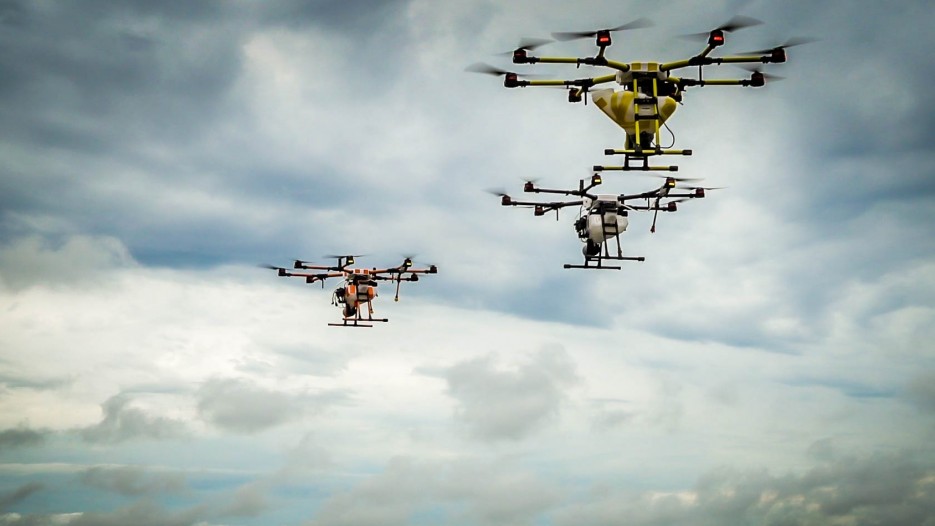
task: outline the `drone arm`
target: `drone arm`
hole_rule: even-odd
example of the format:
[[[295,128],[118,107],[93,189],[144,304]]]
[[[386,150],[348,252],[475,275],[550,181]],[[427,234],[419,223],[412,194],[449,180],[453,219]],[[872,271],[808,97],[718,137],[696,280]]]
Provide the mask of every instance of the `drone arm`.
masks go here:
[[[674,82],[682,89],[689,87],[720,86],[733,86],[756,87],[764,86],[765,80],[762,74],[757,74],[755,71],[753,75],[750,79],[705,79],[703,80],[690,78],[670,77],[670,80]]]
[[[688,67],[713,65],[728,64],[749,64],[762,63],[783,62],[779,58],[772,55],[754,55],[736,56],[714,57],[708,57],[703,54],[692,58],[662,64],[659,69],[662,71],[672,71]]]
[[[573,190],[571,191],[567,190],[551,189],[539,188],[535,188],[529,191],[533,193],[544,193],[564,195],[580,195],[580,192]]]
[[[606,59],[602,56],[596,57],[577,58],[569,57],[527,57],[524,63],[543,63],[566,64],[574,64],[577,66],[584,65],[609,67],[620,71],[627,72],[632,68],[629,64]]]
[[[596,77],[571,80],[560,80],[556,79],[550,80],[537,80],[521,81],[521,85],[532,86],[558,86],[573,87],[588,88],[594,85],[616,81],[616,75],[612,74]]]
[[[338,267],[328,266],[312,265],[308,265],[300,261],[296,261],[294,265],[294,269],[311,270],[317,270],[338,271],[342,269]]]

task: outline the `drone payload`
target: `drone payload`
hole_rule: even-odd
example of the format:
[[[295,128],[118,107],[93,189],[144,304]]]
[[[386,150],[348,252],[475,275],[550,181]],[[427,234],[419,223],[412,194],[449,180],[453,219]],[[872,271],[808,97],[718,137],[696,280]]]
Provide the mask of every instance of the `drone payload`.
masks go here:
[[[582,250],[585,260],[583,265],[565,264],[565,268],[621,269],[617,266],[605,265],[606,260],[627,260],[644,261],[643,257],[623,256],[618,236],[628,228],[629,211],[653,211],[651,232],[655,232],[658,212],[676,212],[678,202],[705,197],[705,190],[717,189],[680,184],[694,179],[668,177],[660,188],[632,195],[595,194],[590,191],[603,182],[599,173],[607,171],[677,172],[678,165],[650,165],[651,158],[665,156],[691,156],[692,149],[676,149],[673,135],[671,145],[662,146],[661,132],[682,102],[685,90],[694,87],[719,86],[762,87],[769,80],[782,78],[763,73],[758,65],[786,62],[786,48],[806,43],[812,39],[794,39],[773,48],[727,56],[714,56],[714,51],[725,43],[727,33],[763,23],[753,18],[738,16],[710,31],[685,37],[706,40],[706,46],[697,55],[670,62],[645,61],[624,63],[607,58],[604,51],[612,44],[612,33],[649,27],[653,24],[644,17],[617,27],[590,31],[553,33],[553,39],[560,41],[594,37],[598,52],[592,57],[533,56],[530,52],[552,41],[540,39],[523,39],[512,53],[512,63],[525,65],[552,64],[586,65],[610,70],[609,74],[575,79],[527,79],[521,74],[480,63],[469,66],[468,71],[502,76],[505,88],[546,87],[563,87],[567,89],[567,100],[572,103],[586,102],[589,93],[594,104],[625,132],[623,148],[604,148],[606,156],[623,155],[623,164],[592,166],[594,174],[590,181],[581,180],[577,189],[559,190],[538,188],[530,180],[524,185],[524,192],[560,194],[578,199],[552,202],[517,201],[503,192],[497,192],[504,206],[532,207],[537,216],[569,206],[580,206],[580,214],[574,226],[579,238],[585,245]],[[714,79],[705,77],[705,68],[724,64],[746,65],[750,71],[750,78]],[[617,239],[616,253],[612,253],[607,245],[610,239]],[[697,70],[696,77],[676,75],[681,72],[688,73]],[[644,205],[630,204],[641,199],[646,201]]]

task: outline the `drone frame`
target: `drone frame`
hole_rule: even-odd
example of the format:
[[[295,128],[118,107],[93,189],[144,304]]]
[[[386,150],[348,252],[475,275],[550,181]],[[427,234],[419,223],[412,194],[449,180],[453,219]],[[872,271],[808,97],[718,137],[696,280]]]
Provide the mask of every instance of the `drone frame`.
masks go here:
[[[705,197],[705,187],[690,187],[688,193],[672,193],[681,179],[667,176],[663,185],[656,189],[636,194],[620,194],[616,197],[615,204],[618,210],[654,211],[653,225],[650,232],[655,232],[656,217],[659,211],[670,212],[677,212],[677,203],[685,200]],[[523,192],[529,193],[546,193],[580,197],[581,200],[540,202],[515,200],[507,194],[501,194],[501,206],[533,207],[535,216],[543,216],[547,212],[555,210],[558,220],[559,210],[568,206],[584,206],[584,199],[589,199],[592,203],[599,202],[599,196],[589,191],[603,182],[601,175],[594,173],[588,183],[583,179],[579,181],[578,190],[551,189],[536,187],[534,181],[525,181]],[[613,234],[617,244],[617,255],[610,254],[606,235],[597,254],[592,255],[584,254],[584,265],[564,264],[563,268],[622,270],[619,266],[604,265],[604,260],[617,261],[646,261],[644,256],[623,256],[618,231]],[[627,201],[640,200],[646,199],[646,205],[630,205]],[[606,233],[609,226],[603,223],[605,217],[601,214],[603,227]],[[662,199],[676,199],[663,203]]]
[[[328,278],[343,277],[349,285],[356,286],[366,281],[371,281],[375,287],[377,281],[396,281],[396,287],[394,300],[398,302],[401,281],[408,281],[414,282],[419,280],[418,274],[437,274],[437,268],[434,264],[424,268],[413,268],[413,263],[411,257],[405,257],[402,263],[395,267],[363,269],[353,269],[348,266],[355,264],[355,255],[345,255],[343,256],[327,256],[337,258],[337,266],[316,265],[302,260],[294,260],[293,268],[300,270],[313,270],[326,271],[317,273],[295,272],[279,267],[268,267],[277,270],[278,276],[285,277],[303,277],[308,284],[320,282],[324,289],[324,283]],[[344,315],[341,323],[329,323],[328,326],[353,327],[372,327],[371,322],[389,322],[388,318],[373,318],[372,298],[358,299],[358,305],[366,303],[368,311],[366,318],[362,317],[361,308],[358,308],[354,314],[350,316]]]
[[[533,56],[528,53],[533,46],[522,46],[512,51],[512,62],[516,64],[573,64],[577,67],[583,65],[613,69],[611,74],[569,80],[565,79],[524,80],[517,73],[508,71],[489,71],[504,76],[504,86],[508,88],[536,86],[568,88],[568,102],[587,102],[586,94],[595,86],[615,82],[633,93],[633,123],[622,117],[626,125],[610,113],[618,111],[613,96],[595,98],[595,103],[627,132],[626,146],[621,149],[604,149],[605,155],[624,155],[624,163],[619,166],[596,166],[595,171],[610,170],[678,171],[678,166],[649,166],[649,157],[665,155],[690,156],[693,150],[661,148],[661,126],[681,101],[681,91],[689,87],[724,86],[763,87],[768,76],[758,70],[753,70],[749,79],[704,79],[704,66],[727,64],[754,64],[781,63],[786,61],[785,46],[738,55],[712,57],[712,52],[726,42],[725,33],[744,25],[754,25],[761,22],[744,18],[743,25],[733,27],[726,25],[709,32],[705,48],[690,58],[663,63],[653,62],[620,62],[606,58],[604,52],[612,43],[610,34],[614,29],[575,34],[572,38],[594,36],[598,51],[594,57]],[[672,72],[697,66],[698,78],[671,76]],[[665,104],[660,104],[660,97],[669,96]],[[647,26],[633,24],[634,28]],[[626,129],[632,125],[633,133]]]

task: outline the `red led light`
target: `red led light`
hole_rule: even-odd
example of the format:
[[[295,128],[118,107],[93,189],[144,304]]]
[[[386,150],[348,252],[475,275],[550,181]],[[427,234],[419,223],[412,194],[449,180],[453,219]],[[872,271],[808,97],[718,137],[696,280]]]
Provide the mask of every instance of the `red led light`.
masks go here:
[[[611,43],[611,37],[609,31],[603,30],[597,33],[597,37],[596,41],[598,46],[603,47],[609,46]]]

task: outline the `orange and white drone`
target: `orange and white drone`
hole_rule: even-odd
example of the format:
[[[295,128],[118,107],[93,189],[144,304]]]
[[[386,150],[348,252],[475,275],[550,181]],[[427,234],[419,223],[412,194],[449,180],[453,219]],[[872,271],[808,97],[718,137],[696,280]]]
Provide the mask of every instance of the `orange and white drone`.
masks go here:
[[[337,266],[321,266],[298,260],[294,261],[293,268],[299,270],[316,270],[322,272],[296,272],[285,268],[266,265],[266,267],[277,271],[280,277],[304,277],[307,283],[321,282],[324,289],[324,282],[330,278],[344,278],[344,283],[335,289],[332,296],[332,304],[342,309],[343,318],[341,323],[329,323],[330,326],[357,327],[372,327],[372,322],[388,322],[388,318],[374,318],[372,302],[377,296],[378,281],[388,281],[397,283],[394,300],[399,301],[400,284],[404,281],[415,282],[419,280],[419,274],[437,274],[437,268],[434,264],[424,268],[414,268],[411,257],[406,257],[399,266],[384,268],[348,268],[355,263],[355,255],[325,256],[331,258],[337,258]],[[367,317],[361,316],[365,305],[367,310]]]

